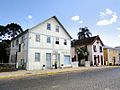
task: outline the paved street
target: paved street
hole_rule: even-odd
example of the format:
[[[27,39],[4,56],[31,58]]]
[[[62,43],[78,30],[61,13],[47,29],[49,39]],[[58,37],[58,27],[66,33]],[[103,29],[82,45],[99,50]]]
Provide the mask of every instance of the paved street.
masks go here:
[[[3,80],[0,80],[0,90],[120,90],[120,68],[109,68],[105,69],[102,69],[90,71],[84,72],[74,72],[54,75],[44,76],[32,76],[24,78]]]

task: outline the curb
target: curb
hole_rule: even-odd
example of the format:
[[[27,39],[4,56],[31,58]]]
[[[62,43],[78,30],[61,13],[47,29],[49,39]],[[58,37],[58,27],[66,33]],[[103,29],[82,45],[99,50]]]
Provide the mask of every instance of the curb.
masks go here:
[[[69,70],[65,69],[58,71],[51,71],[40,73],[28,73],[15,75],[11,76],[13,75],[4,76],[0,76],[0,79],[9,79],[12,78],[10,79],[15,78],[21,78],[31,76],[46,76],[59,74],[62,73],[60,74],[64,73],[77,72],[79,71],[80,72],[92,71],[97,70],[109,69],[114,68],[118,68],[119,67],[120,69],[120,66],[109,66],[105,67],[90,67],[82,68],[68,69]]]

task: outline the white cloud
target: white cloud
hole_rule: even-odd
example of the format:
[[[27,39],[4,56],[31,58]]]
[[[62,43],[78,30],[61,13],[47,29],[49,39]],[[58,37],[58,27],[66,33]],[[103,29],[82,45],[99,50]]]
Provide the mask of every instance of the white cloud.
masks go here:
[[[106,9],[106,14],[108,15],[112,15],[113,13],[113,11],[109,9]]]
[[[28,19],[32,19],[32,15],[28,15]]]
[[[100,18],[102,18],[102,19],[98,21],[96,25],[101,26],[103,26],[111,24],[117,22],[118,15],[117,17],[116,13],[109,9],[105,9],[107,10],[104,12],[100,12]]]
[[[118,30],[120,30],[120,28],[115,28]]]
[[[120,35],[117,36],[120,38]]]
[[[79,21],[80,17],[78,16],[73,16],[72,19],[74,21]]]
[[[84,21],[79,21],[80,24],[84,23],[82,22]]]

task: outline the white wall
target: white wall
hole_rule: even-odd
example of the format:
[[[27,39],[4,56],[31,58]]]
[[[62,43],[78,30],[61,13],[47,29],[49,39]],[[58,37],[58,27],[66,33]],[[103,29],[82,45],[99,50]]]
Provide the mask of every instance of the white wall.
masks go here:
[[[101,43],[100,43],[101,42],[96,40],[92,46],[92,55],[93,65],[94,63],[94,55],[98,56],[99,54],[99,58],[100,62],[98,65],[101,65],[101,54],[103,57],[103,66],[104,64],[104,60],[103,47]],[[93,45],[96,45],[96,48],[97,52],[94,52]],[[102,46],[102,52],[100,52],[100,46]],[[98,60],[97,58],[97,62],[98,64]],[[97,43],[98,41],[99,43]]]
[[[42,66],[45,65],[46,65],[46,53],[51,53],[51,63],[52,61],[51,65],[54,61],[54,59],[53,52],[56,51],[60,54],[60,65],[63,64],[64,64],[64,55],[69,55],[71,59],[71,42],[70,38],[64,30],[59,24],[54,18],[51,19],[33,28],[29,31],[29,41],[28,45],[29,45],[28,49],[29,47],[28,52],[28,65],[27,69],[29,70],[38,69],[42,69]],[[39,52],[41,56],[40,57],[40,62],[34,62],[35,60],[35,52]],[[36,42],[36,34],[39,34],[40,36],[40,42]],[[51,25],[51,30],[47,30],[47,23],[50,23]],[[51,43],[47,43],[47,36],[50,36],[51,38]],[[56,32],[55,28],[57,24],[58,25],[59,25],[60,29],[59,28],[59,32]],[[56,37],[59,38],[59,44],[55,44],[56,38]],[[66,39],[67,41],[67,45],[64,45],[64,40]],[[71,64],[67,65],[65,66],[71,66]]]

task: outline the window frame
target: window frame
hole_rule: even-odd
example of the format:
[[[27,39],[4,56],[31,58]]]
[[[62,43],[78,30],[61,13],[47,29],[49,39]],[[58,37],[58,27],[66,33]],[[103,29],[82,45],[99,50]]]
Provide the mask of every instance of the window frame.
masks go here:
[[[51,30],[51,24],[49,23],[47,23],[47,30]]]
[[[12,42],[12,46],[13,48],[15,44],[13,40]]]
[[[102,46],[99,46],[100,52],[103,52]]]
[[[55,44],[59,44],[59,38],[56,38]]]
[[[47,36],[47,43],[51,43],[51,37],[49,36]]]
[[[40,42],[40,35],[38,34],[37,33],[35,37],[36,41],[36,42]]]
[[[93,45],[93,51],[96,52],[97,52],[97,50],[96,45]]]
[[[19,43],[19,39],[16,39],[16,47]]]
[[[68,40],[64,39],[64,45],[67,45],[67,41]]]
[[[60,29],[59,25],[56,25],[56,32],[59,32],[59,27]]]
[[[25,36],[22,36],[21,39],[21,43],[25,43],[24,42],[25,38],[24,40]]]
[[[35,52],[35,63],[36,62],[40,62],[40,58],[40,54],[39,52]],[[39,55],[39,56],[36,56],[37,55]]]

